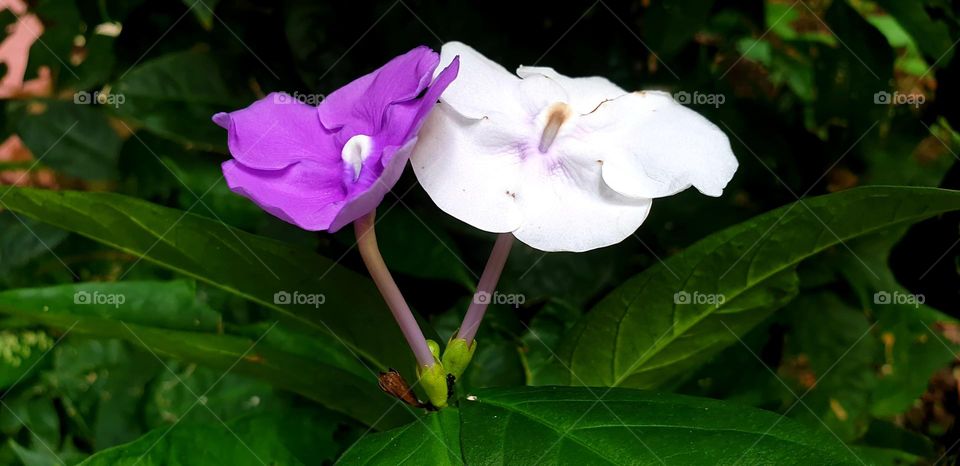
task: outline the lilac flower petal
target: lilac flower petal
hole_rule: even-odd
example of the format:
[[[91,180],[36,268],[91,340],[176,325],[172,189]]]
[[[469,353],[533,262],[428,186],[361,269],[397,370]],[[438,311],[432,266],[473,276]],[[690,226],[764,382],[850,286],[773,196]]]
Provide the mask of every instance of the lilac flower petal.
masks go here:
[[[284,94],[273,94],[240,111],[216,114],[213,121],[228,130],[230,150],[235,159],[222,164],[229,187],[235,192],[249,198],[269,213],[307,230],[337,230],[375,209],[400,177],[415,143],[417,131],[441,94],[457,75],[459,62],[454,60],[431,81],[440,58],[438,54],[425,47],[419,47],[394,59],[376,71],[358,79],[332,94],[317,107],[308,106]]]
[[[222,169],[228,185],[231,190],[250,199],[263,209],[275,216],[306,230],[314,231],[327,229],[339,210],[346,196],[341,180],[340,165],[333,167],[308,161],[298,162],[280,170],[260,170],[247,167],[231,159],[224,163]]]
[[[446,68],[439,73],[434,81],[420,99],[406,102],[395,103],[387,108],[386,123],[377,138],[385,145],[402,145],[418,133],[429,112],[433,109],[442,93],[456,77],[459,69],[459,59],[455,58]],[[390,161],[385,158],[383,162],[385,166]]]
[[[330,130],[335,130],[347,126],[356,131],[367,134],[378,132],[383,124],[383,119],[387,106],[396,102],[412,100],[424,90],[430,82],[434,70],[439,62],[439,55],[427,47],[420,46],[403,55],[398,56],[377,70],[356,80],[332,93],[323,100],[318,107],[319,117],[324,127]]]
[[[258,169],[281,169],[300,160],[312,160],[338,163],[340,159],[340,151],[335,145],[333,139],[321,126],[314,107],[302,103],[283,93],[272,93],[244,109],[228,113],[219,113],[213,117],[213,121],[228,131],[228,146],[231,153],[236,160],[247,167]]]

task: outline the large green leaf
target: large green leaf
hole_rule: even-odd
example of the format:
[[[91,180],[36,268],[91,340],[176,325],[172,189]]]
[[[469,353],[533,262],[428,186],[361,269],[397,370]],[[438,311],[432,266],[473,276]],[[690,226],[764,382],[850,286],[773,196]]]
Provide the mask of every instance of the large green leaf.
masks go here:
[[[855,456],[833,437],[773,413],[715,400],[626,389],[556,387],[518,388],[479,390],[461,402],[459,435],[456,439],[455,411],[447,410],[401,428],[363,438],[340,459],[343,464],[396,464],[413,457],[419,464],[562,464],[676,464],[680,465],[719,464],[858,464]],[[459,448],[462,459],[449,456]]]
[[[683,377],[722,348],[727,346],[795,295],[797,279],[795,269],[801,261],[842,242],[889,227],[907,224],[944,212],[960,208],[960,192],[928,188],[870,187],[817,197],[783,207],[712,235],[666,261],[630,279],[598,304],[564,340],[559,354],[566,362],[560,381],[573,384],[638,387],[643,388],[660,386]]]
[[[847,257],[828,257],[823,259],[838,268],[856,293],[862,308],[867,310],[876,320],[876,331],[884,347],[883,360],[876,363],[879,367],[877,385],[872,396],[871,413],[877,417],[898,415],[914,406],[914,402],[927,390],[930,377],[954,360],[960,348],[960,344],[944,335],[948,329],[957,325],[955,319],[916,300],[926,300],[922,295],[914,295],[899,284],[887,263],[892,248],[902,238],[907,228],[894,228],[854,241],[851,246],[876,275],[860,273],[859,263]],[[877,299],[885,293],[887,300]]]
[[[179,280],[170,282],[152,281],[138,281],[110,283],[87,283],[9,290],[0,292],[0,312],[25,315],[31,317],[38,312],[62,314],[79,318],[92,317],[132,323],[165,329],[216,332],[220,325],[220,314],[197,300],[195,286],[191,281]]]
[[[306,432],[312,432],[314,427],[307,422],[297,422],[295,415],[292,419],[270,416],[244,418],[221,425],[176,425],[170,428],[157,429],[135,441],[99,452],[82,463],[83,466],[130,466],[139,464],[150,465],[182,466],[203,464],[256,465],[272,465],[295,466],[314,463],[323,460],[330,447],[314,444],[317,449],[305,456],[290,439],[291,435],[302,435]]]
[[[301,326],[320,331],[333,342],[344,344],[353,352],[365,357],[381,370],[391,366],[405,372],[414,366],[413,360],[396,325],[371,281],[312,252],[238,230],[215,220],[163,207],[130,197],[106,193],[56,192],[14,187],[0,203],[11,210],[93,239],[228,291],[272,309]],[[303,295],[323,295],[325,302],[321,305],[306,303],[277,304],[275,295],[282,292]]]
[[[460,451],[460,415],[456,409],[450,408],[417,420],[405,426],[392,430],[366,436],[352,446],[337,462],[342,465],[359,464],[408,465],[458,465],[463,464]]]
[[[204,365],[218,370],[259,378],[279,387],[296,392],[368,424],[380,427],[395,425],[410,418],[404,409],[391,409],[394,401],[379,391],[372,374],[336,342],[327,340],[323,351],[314,349],[313,358],[270,345],[267,336],[275,330],[267,327],[257,338],[207,333],[217,329],[219,323],[217,314],[194,301],[194,289],[183,282],[122,282],[118,283],[92,283],[0,292],[0,313],[81,334],[124,339],[138,346],[145,346],[157,354]]]

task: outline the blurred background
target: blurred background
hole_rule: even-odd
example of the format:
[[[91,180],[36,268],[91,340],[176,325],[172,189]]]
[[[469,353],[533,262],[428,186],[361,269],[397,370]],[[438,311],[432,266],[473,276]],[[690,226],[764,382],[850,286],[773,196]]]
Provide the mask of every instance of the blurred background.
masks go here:
[[[213,113],[241,108],[274,90],[307,96],[328,93],[416,45],[461,40],[511,70],[520,65],[550,66],[569,76],[603,75],[626,89],[665,89],[728,133],[741,168],[722,198],[690,192],[658,201],[642,229],[621,244],[584,254],[544,253],[517,244],[500,284],[503,290],[525,295],[523,306],[494,308],[481,331],[482,346],[464,383],[475,387],[538,383],[536,368],[552,356],[537,340],[552,344],[577,317],[627,278],[716,231],[795,200],[865,185],[912,185],[959,189],[960,67],[960,0],[608,0],[559,2],[390,0],[363,2],[217,0],[143,1],[2,0],[0,184],[122,193],[215,219],[250,232],[302,245],[362,272],[350,231],[333,235],[304,232],[277,220],[227,189],[218,167],[227,157],[225,132],[209,120]],[[951,345],[960,344],[960,328],[943,322],[936,335],[880,328],[854,347],[874,316],[851,300],[852,285],[824,265],[847,253],[841,247],[802,267],[803,296],[746,336],[747,347],[733,347],[673,390],[736,401],[810,420],[812,412],[847,442],[894,444],[914,455],[956,462],[959,371]],[[69,336],[53,346],[62,334],[8,319],[0,327],[0,464],[67,464],[175,421],[202,422],[263,411],[282,416],[297,409],[299,422],[288,427],[318,464],[331,461],[367,428],[265,383],[233,374],[216,384],[221,372],[182,362],[168,361],[170,370],[136,344],[118,339]],[[409,169],[381,206],[378,232],[383,252],[413,306],[446,338],[456,327],[495,238],[446,216],[432,204]],[[0,210],[0,287],[5,289],[75,282],[176,278],[171,272],[88,239]],[[889,267],[898,281],[939,311],[960,318],[960,215],[949,214],[920,223],[904,233],[886,260],[886,251],[860,253]],[[231,325],[255,324],[267,311],[201,283],[199,293]],[[810,391],[806,409],[792,409],[791,391]],[[213,386],[204,410],[191,410],[195,396]],[[918,349],[893,343],[900,334],[908,341],[927,338]],[[891,365],[898,367],[896,385],[890,382]]]

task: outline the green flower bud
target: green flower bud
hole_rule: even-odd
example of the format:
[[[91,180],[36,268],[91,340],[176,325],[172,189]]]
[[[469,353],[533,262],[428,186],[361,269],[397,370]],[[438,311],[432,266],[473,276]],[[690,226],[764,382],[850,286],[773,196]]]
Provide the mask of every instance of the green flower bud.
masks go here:
[[[438,362],[440,359],[440,349],[439,344],[435,341],[428,339],[426,341],[430,351],[433,355]]]
[[[418,375],[420,383],[427,395],[430,402],[437,408],[442,408],[447,406],[448,392],[447,373],[442,364],[438,363],[431,366],[418,366]]]
[[[477,346],[476,339],[468,346],[465,339],[453,338],[449,341],[442,358],[443,365],[447,372],[454,375],[458,380],[468,366],[472,358]]]

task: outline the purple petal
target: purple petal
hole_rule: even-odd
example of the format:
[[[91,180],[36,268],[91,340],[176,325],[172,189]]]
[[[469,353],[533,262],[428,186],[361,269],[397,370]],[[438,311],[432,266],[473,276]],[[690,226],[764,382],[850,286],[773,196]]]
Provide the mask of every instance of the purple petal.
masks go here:
[[[330,130],[348,127],[355,131],[369,135],[380,132],[387,106],[396,102],[401,102],[413,99],[423,91],[431,81],[433,72],[439,63],[439,54],[423,45],[395,58],[377,70],[350,83],[327,96],[318,107],[318,115],[323,125]]]
[[[374,210],[400,177],[416,140],[416,133],[441,94],[457,75],[459,62],[455,60],[430,83],[440,56],[426,47],[419,47],[394,59],[379,69],[334,92],[317,107],[306,105],[285,94],[274,93],[242,110],[214,115],[214,122],[228,130],[228,144],[234,159],[223,164],[223,172],[229,186],[234,192],[249,198],[266,211],[303,229],[335,231]],[[358,178],[350,164],[343,161],[341,153],[348,140],[355,135],[368,136],[373,142],[371,152],[365,156]]]
[[[247,167],[231,159],[221,166],[229,188],[234,192],[250,199],[264,210],[281,219],[307,230],[315,231],[328,229],[340,210],[347,194],[342,182],[341,165],[329,166],[308,161],[299,162],[280,170],[260,170]]]
[[[300,102],[284,93],[272,93],[241,110],[214,115],[213,121],[228,130],[228,147],[233,157],[246,167],[258,169],[280,169],[301,160],[314,160],[329,163],[340,163],[340,149],[336,147],[333,135],[322,127],[316,113],[316,108]]]
[[[387,146],[391,145],[400,146],[406,143],[411,138],[415,137],[430,111],[434,106],[442,93],[456,77],[459,69],[459,59],[455,58],[446,68],[439,73],[434,81],[421,98],[415,100],[393,104],[387,109],[386,122],[381,133],[377,135],[378,141]],[[383,162],[385,166],[389,160],[385,159]]]

